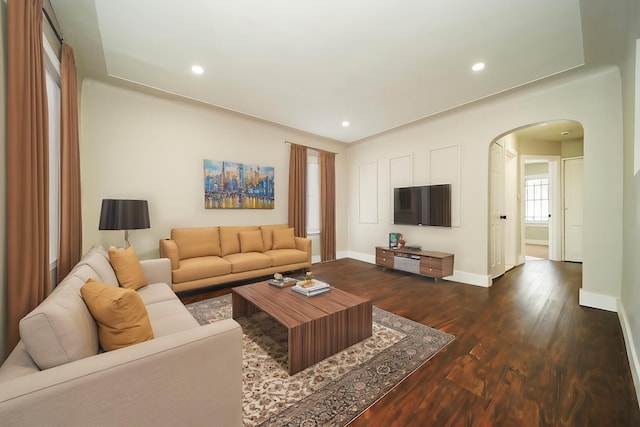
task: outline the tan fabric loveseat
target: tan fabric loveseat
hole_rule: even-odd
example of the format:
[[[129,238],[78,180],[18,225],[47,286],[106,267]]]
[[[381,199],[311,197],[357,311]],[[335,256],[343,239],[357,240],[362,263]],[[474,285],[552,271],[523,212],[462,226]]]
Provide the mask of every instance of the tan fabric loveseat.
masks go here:
[[[311,239],[294,236],[293,229],[284,224],[275,225],[172,228],[170,239],[164,239],[159,242],[160,257],[170,259],[172,273],[173,289],[177,292],[280,273],[311,268]]]
[[[231,319],[200,326],[170,288],[170,262],[165,259],[144,260],[140,262],[147,284],[136,291],[145,306],[154,338],[111,351],[104,351],[100,348],[103,342],[97,325],[83,298],[81,288],[90,279],[101,282],[103,287],[119,288],[118,278],[112,268],[107,252],[102,247],[95,247],[88,252],[67,276],[43,302],[20,321],[21,340],[0,368],[0,426],[156,426],[201,425],[242,426],[242,330],[239,324]]]

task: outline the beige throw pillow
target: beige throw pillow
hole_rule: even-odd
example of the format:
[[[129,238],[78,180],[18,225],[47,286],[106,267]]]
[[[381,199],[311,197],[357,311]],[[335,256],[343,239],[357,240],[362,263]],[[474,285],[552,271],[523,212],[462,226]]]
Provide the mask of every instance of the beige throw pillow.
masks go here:
[[[273,241],[273,249],[294,249],[296,248],[293,228],[289,228],[285,229],[272,229]]]
[[[134,344],[143,342],[154,338],[147,311],[141,298],[135,290],[107,285],[90,278],[81,288],[81,294],[88,308],[98,325],[98,336],[101,347],[106,351],[114,350]]]
[[[259,229],[254,231],[250,231],[240,232],[239,234],[241,253],[253,252],[264,252],[264,246],[262,237],[262,233]]]
[[[136,290],[148,284],[143,270],[139,260],[132,247],[124,249],[118,249],[114,247],[110,247],[109,252],[109,260],[116,274],[116,276],[121,287]]]

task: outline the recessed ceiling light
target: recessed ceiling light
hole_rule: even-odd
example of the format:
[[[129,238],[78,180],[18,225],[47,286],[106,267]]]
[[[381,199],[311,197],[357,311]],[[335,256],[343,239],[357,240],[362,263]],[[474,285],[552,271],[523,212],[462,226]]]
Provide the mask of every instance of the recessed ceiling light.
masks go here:
[[[484,69],[485,67],[485,63],[481,62],[477,63],[472,66],[472,70],[475,71],[480,71]]]
[[[344,127],[348,127],[350,124],[350,122],[345,120],[345,121],[342,122],[342,126]]]
[[[193,65],[191,68],[192,72],[196,74],[203,74],[204,70],[203,67],[202,67],[198,65]]]

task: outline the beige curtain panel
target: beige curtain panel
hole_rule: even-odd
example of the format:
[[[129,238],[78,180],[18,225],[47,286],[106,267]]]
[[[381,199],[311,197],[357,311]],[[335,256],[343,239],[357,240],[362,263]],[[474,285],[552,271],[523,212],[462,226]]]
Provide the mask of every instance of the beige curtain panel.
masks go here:
[[[306,237],[306,209],[307,161],[307,147],[295,144],[290,144],[289,181],[288,208],[288,222],[290,227],[294,228],[295,235],[301,237]]]
[[[7,49],[8,53],[7,76],[7,103],[9,107],[7,113],[7,245],[7,263],[8,351],[12,350],[19,340],[18,321],[47,296],[49,289],[49,205],[48,177],[49,171],[47,101],[42,39],[42,0],[8,0],[7,5]]]
[[[321,249],[321,261],[336,260],[336,226],[335,203],[335,153],[320,151],[321,197],[320,196],[321,209],[321,231],[320,235]]]

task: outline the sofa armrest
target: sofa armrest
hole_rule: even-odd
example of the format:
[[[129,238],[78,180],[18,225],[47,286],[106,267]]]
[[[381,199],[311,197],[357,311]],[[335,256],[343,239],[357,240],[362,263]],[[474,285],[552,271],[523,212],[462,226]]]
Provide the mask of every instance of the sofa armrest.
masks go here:
[[[311,263],[311,247],[312,241],[308,238],[300,237],[296,236],[294,238],[296,246],[296,249],[307,252],[308,256],[308,262]]]
[[[170,260],[166,258],[157,258],[159,259],[141,260],[140,263],[148,283],[164,283],[172,287],[172,277]]]
[[[178,247],[176,241],[171,239],[159,239],[159,253],[161,258],[168,258],[171,262],[170,266],[172,270],[178,270],[180,263],[180,257]]]
[[[91,357],[0,383],[0,418],[3,424],[10,425],[49,426],[54,425],[114,425],[129,426],[152,425],[207,425],[242,426],[242,329],[233,319],[228,319]]]

